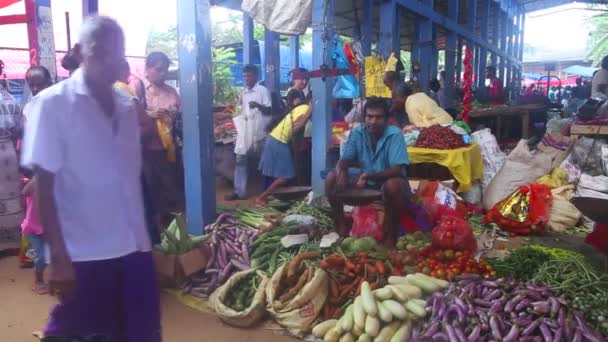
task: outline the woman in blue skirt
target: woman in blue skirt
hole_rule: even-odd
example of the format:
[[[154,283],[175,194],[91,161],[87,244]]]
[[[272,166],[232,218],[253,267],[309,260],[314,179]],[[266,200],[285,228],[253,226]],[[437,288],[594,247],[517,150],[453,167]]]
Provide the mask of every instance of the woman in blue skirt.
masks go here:
[[[293,99],[296,106],[276,124],[267,138],[264,147],[259,165],[259,168],[263,175],[274,180],[270,186],[260,195],[256,198],[256,204],[261,205],[267,205],[268,198],[273,191],[286,184],[291,179],[295,177],[295,168],[290,144],[295,133],[303,129],[311,116],[312,108],[309,104],[304,104],[304,97]]]

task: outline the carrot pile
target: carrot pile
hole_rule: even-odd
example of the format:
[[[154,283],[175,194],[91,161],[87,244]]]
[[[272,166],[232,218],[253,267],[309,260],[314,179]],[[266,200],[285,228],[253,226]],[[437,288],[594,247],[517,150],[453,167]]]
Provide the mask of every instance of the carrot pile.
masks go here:
[[[361,291],[361,285],[365,280],[369,283],[372,289],[380,288],[385,285],[387,281],[387,277],[391,275],[390,267],[382,261],[369,256],[368,253],[362,252],[349,257],[336,254],[332,254],[328,256],[321,261],[319,266],[330,274],[330,278],[329,285],[330,289],[329,298],[324,307],[321,314],[324,320],[340,317],[344,312],[344,308],[349,305],[353,298],[359,295]]]

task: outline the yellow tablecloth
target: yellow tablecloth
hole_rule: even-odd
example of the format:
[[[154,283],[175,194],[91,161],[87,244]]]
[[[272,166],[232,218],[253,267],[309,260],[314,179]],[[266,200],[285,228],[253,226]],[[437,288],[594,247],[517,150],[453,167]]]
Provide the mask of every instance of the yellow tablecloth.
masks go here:
[[[473,181],[482,177],[484,171],[482,158],[479,147],[475,142],[471,146],[450,150],[442,150],[412,147],[408,147],[409,160],[411,164],[422,163],[435,163],[446,167],[450,172],[453,177],[459,184],[458,192],[464,192],[469,190],[472,186]]]

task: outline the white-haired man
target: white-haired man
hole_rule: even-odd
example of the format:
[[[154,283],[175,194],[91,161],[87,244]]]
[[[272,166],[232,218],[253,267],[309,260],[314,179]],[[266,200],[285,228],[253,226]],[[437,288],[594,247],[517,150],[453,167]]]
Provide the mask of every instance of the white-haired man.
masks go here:
[[[131,108],[130,99],[113,88],[114,81],[119,80],[124,53],[124,36],[122,30],[114,20],[107,17],[90,17],[83,24],[79,41],[83,64],[69,79],[43,91],[32,101],[26,128],[22,161],[23,165],[34,169],[37,179],[37,191],[40,218],[50,250],[49,290],[58,297],[59,302],[51,311],[45,332],[45,341],[62,341],[66,336],[79,341],[92,336],[101,341],[161,342],[159,296],[149,239],[145,227],[140,181],[141,163],[141,149],[137,117]]]

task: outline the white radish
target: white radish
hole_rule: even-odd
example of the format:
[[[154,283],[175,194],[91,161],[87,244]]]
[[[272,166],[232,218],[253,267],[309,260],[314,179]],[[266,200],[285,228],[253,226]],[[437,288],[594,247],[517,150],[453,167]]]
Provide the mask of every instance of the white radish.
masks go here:
[[[378,335],[380,327],[380,321],[376,317],[369,315],[366,317],[365,326],[365,333],[371,337],[374,337]]]
[[[386,287],[384,287],[373,291],[373,293],[376,299],[380,300],[384,300],[391,299],[393,295],[393,293],[390,288]]]
[[[340,320],[340,327],[342,331],[346,332],[350,332],[353,328],[354,323],[353,312],[353,306],[355,305],[350,304],[347,308],[344,315],[343,316]]]
[[[395,333],[391,338],[389,342],[408,342],[410,338],[412,325],[411,321],[405,321],[401,326]]]
[[[371,337],[368,335],[364,333],[365,334],[360,335],[358,339],[357,338],[357,342],[371,342],[373,341]]]
[[[416,298],[421,298],[422,296],[422,290],[418,287],[413,285],[405,284],[395,284],[397,285],[390,285],[399,289],[403,294],[407,295],[409,299]]]
[[[375,337],[373,342],[389,342],[391,338],[399,328],[400,322],[394,322],[392,323],[387,325],[380,330],[379,334]]]
[[[404,305],[405,309],[412,313],[416,316],[420,318],[422,318],[426,316],[426,312],[425,308],[418,303],[413,300],[409,300],[411,301],[407,301]]]
[[[332,319],[325,321],[318,324],[312,329],[312,333],[315,337],[322,338],[323,338],[328,331],[335,326],[338,321],[335,319]]]
[[[360,296],[358,296],[357,298],[356,296],[353,306],[353,315],[355,327],[356,326],[360,328],[363,329],[365,325],[365,317],[366,315],[362,305],[361,300],[362,300]]]
[[[402,305],[397,302],[393,300],[387,300],[382,302],[383,305],[395,318],[403,320],[403,319],[407,318],[407,314],[406,309]]]
[[[355,342],[355,338],[350,332],[346,332],[339,340],[339,342]]]
[[[384,306],[382,302],[378,302],[377,304],[378,308],[378,316],[380,320],[386,323],[388,323],[392,322],[393,318],[393,316],[391,312]]]
[[[329,330],[325,335],[323,341],[326,342],[338,342],[339,339],[341,334],[339,330],[334,326],[334,327]]]
[[[373,295],[372,295],[370,286],[368,282],[364,281],[361,285],[361,295],[363,307],[365,311],[368,315],[375,316],[378,314],[378,310],[376,302]]]

